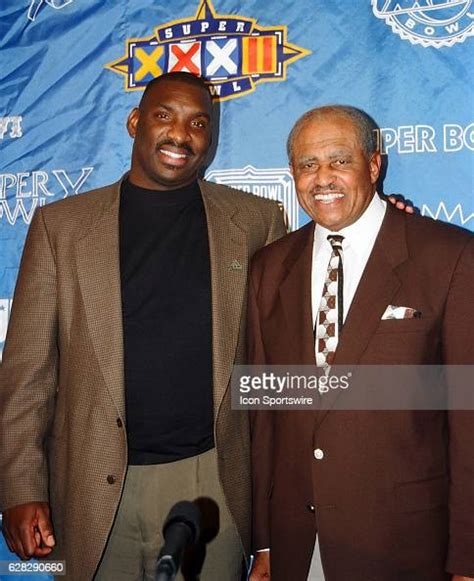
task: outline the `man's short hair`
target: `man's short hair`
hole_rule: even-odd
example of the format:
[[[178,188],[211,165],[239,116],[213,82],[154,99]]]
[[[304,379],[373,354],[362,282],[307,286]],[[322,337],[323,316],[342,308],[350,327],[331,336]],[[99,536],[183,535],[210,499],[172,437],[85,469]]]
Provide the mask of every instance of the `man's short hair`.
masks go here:
[[[209,95],[210,100],[212,101],[212,97],[208,84],[203,77],[199,77],[191,73],[181,71],[179,72],[171,72],[165,73],[151,80],[146,86],[140,101],[140,106],[149,91],[156,86],[163,82],[169,81],[185,83],[200,88]]]
[[[298,119],[290,132],[287,142],[287,152],[289,160],[291,161],[294,141],[301,130],[307,123],[330,116],[339,116],[348,118],[354,125],[358,131],[361,146],[367,158],[380,149],[379,148],[378,127],[375,121],[366,113],[358,108],[346,105],[328,105],[311,109],[305,113]]]

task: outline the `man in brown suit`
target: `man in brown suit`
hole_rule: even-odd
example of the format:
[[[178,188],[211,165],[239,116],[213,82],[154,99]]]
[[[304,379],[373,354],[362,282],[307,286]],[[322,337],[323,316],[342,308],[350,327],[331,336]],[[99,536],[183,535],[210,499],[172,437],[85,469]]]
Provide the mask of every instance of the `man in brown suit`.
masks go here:
[[[250,545],[250,484],[248,422],[245,413],[231,412],[228,385],[233,363],[243,361],[248,261],[255,251],[285,233],[282,215],[276,203],[198,179],[210,148],[212,117],[211,96],[203,81],[182,72],[153,80],[128,119],[128,130],[134,141],[130,173],[118,183],[38,209],[31,224],[22,260],[1,370],[0,499],[6,543],[22,558],[43,557],[66,560],[67,579],[91,580],[97,572],[97,579],[152,579],[163,520],[174,501],[201,496],[210,497],[212,525],[220,530],[207,546],[201,579],[240,579],[241,558]],[[182,310],[186,311],[186,321],[176,329]],[[173,216],[173,222],[161,228],[168,215]],[[194,370],[203,367],[204,381]],[[203,384],[203,392],[195,393],[194,386]],[[127,520],[130,514],[139,513],[138,520]],[[162,373],[155,389],[155,371]],[[153,529],[146,538],[146,525]],[[162,351],[156,348],[158,334]]]
[[[474,360],[474,239],[470,232],[420,216],[408,216],[385,205],[376,192],[381,162],[370,117],[350,107],[330,106],[309,111],[296,124],[288,140],[289,157],[300,204],[314,222],[259,251],[252,262],[249,296],[249,363],[269,365],[305,365],[326,364],[377,365],[401,365],[472,364]],[[255,411],[252,421],[253,519],[253,542],[257,557],[251,580],[302,581],[324,578],[328,581],[460,581],[474,578],[474,413],[467,411],[319,411]],[[327,310],[325,279],[333,240],[342,247],[343,289],[343,325],[336,345],[324,352],[326,337],[320,332],[322,296]]]

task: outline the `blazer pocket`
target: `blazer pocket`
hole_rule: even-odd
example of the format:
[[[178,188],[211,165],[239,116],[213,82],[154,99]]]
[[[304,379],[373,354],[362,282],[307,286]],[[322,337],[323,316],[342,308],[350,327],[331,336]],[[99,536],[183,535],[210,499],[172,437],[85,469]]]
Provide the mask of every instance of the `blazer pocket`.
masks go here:
[[[449,479],[447,475],[430,478],[430,479],[396,483],[395,486],[395,497],[399,512],[406,513],[428,510],[448,505]]]
[[[427,332],[435,323],[435,317],[428,317],[424,318],[399,319],[394,319],[380,320],[376,332],[377,334],[390,333],[406,333]]]

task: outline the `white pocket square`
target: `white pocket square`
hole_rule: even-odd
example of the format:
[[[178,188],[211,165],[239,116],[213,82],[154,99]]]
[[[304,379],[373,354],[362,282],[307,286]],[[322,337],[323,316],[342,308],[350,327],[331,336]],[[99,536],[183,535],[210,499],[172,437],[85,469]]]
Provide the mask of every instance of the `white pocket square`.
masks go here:
[[[415,308],[409,307],[399,306],[389,304],[381,318],[381,320],[402,319],[421,318],[421,312]]]

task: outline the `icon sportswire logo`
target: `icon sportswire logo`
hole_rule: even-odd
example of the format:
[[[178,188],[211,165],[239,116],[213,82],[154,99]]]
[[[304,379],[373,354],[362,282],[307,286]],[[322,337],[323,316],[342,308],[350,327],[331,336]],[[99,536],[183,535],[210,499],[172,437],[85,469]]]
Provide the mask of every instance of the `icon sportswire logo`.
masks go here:
[[[142,90],[149,81],[167,72],[188,72],[207,78],[211,83],[210,88],[214,98],[222,101],[239,97],[254,91],[257,84],[270,81],[285,81],[287,66],[311,52],[287,41],[287,26],[259,26],[254,18],[237,15],[219,15],[210,0],[200,0],[196,14],[192,17],[171,21],[156,27],[152,36],[140,38],[131,38],[126,41],[126,50],[123,56],[104,66],[125,77],[125,91]]]
[[[383,20],[403,39],[422,46],[438,48],[449,47],[457,43],[464,42],[467,37],[474,35],[474,11],[473,0],[372,0],[372,6],[375,16]]]

